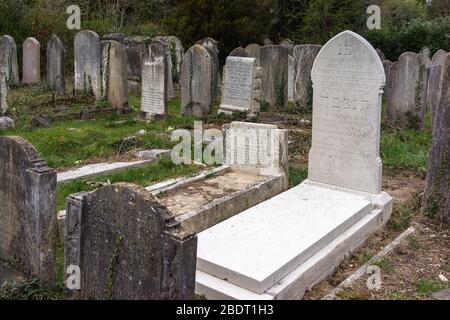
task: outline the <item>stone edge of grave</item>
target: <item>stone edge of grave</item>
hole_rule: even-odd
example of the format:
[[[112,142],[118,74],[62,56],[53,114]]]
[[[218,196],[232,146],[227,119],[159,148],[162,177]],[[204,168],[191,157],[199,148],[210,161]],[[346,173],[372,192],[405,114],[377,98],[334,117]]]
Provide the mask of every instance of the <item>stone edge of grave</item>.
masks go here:
[[[170,157],[170,150],[154,149],[150,150],[146,150],[138,152],[138,156],[144,160],[139,160],[128,162],[116,162],[119,166],[112,168],[110,166],[116,163],[103,163],[90,165],[64,172],[58,172],[58,185],[65,184],[77,179],[86,178],[91,178],[100,175],[108,173],[116,172],[127,169],[131,168],[135,168],[144,166],[164,158]],[[84,174],[76,174],[83,169],[87,169],[90,168],[94,171],[92,173]],[[153,157],[139,156],[139,154],[143,155],[144,152],[154,153]],[[102,165],[106,166],[106,169],[101,169]],[[68,177],[60,178],[63,174]],[[72,172],[72,175],[68,174]]]
[[[416,230],[415,227],[410,227],[406,230],[379,252],[372,258],[343,281],[337,286],[327,295],[321,298],[321,300],[341,300],[336,295],[348,288],[352,287],[352,285],[364,275],[365,275],[369,267],[370,266],[379,261],[390,253],[409,236],[415,233]]]

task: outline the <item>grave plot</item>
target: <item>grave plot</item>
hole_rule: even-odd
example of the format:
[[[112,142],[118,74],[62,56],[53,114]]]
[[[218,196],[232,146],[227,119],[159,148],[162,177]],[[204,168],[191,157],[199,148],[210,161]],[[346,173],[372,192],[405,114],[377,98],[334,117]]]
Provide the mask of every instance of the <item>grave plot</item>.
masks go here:
[[[309,157],[308,179],[301,184],[237,215],[199,234],[197,264],[196,293],[210,299],[296,299],[302,297],[306,289],[328,276],[345,256],[358,247],[374,232],[387,222],[392,210],[392,198],[386,193],[381,191],[381,160],[379,156],[381,105],[381,98],[385,77],[382,64],[375,50],[365,39],[350,31],[345,31],[328,42],[318,54],[312,70],[312,80],[314,85],[312,146]]]
[[[223,166],[202,173],[195,177],[183,179],[171,180],[147,188],[168,210],[169,214],[181,225],[179,233],[188,234],[196,234],[282,192],[288,188],[288,180],[286,167],[287,153],[287,136],[285,130],[278,130],[277,126],[239,122],[232,122],[225,131],[225,146],[226,154]]]

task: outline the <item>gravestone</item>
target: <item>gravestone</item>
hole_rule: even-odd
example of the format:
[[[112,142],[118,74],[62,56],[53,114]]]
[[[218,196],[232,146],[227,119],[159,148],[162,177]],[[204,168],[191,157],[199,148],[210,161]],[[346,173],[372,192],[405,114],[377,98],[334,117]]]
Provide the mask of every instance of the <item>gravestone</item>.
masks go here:
[[[289,55],[293,56],[294,44],[290,39],[284,39],[280,41],[280,46],[285,47],[287,50],[288,48]]]
[[[249,55],[246,50],[241,47],[236,47],[229,55],[229,56],[240,57],[249,57]]]
[[[110,34],[105,34],[102,38],[102,40],[108,41],[109,40],[113,40],[119,42],[119,43],[123,43],[125,39],[125,34],[123,33],[112,33]]]
[[[167,114],[167,85],[168,79],[166,53],[165,44],[155,40],[149,47],[143,58],[142,65],[142,78],[141,111],[139,115],[141,119],[165,118]]]
[[[260,67],[258,66],[256,58],[228,56],[224,69],[224,88],[222,94],[222,99],[219,112],[230,114],[236,111],[247,113],[249,117],[255,116],[259,113],[260,107],[259,102],[261,95],[261,75],[262,71]]]
[[[208,113],[212,102],[212,85],[211,85],[213,73],[212,71],[213,65],[212,59],[207,50],[199,45],[193,45],[185,54],[183,60],[180,80],[181,92],[181,104],[182,114],[188,116],[201,116]]]
[[[288,101],[290,102],[294,102],[294,59],[290,54],[288,57]]]
[[[142,58],[148,46],[151,41],[151,39],[143,37],[126,37],[123,41],[123,46],[124,44],[127,54],[127,73],[129,81],[134,81],[139,82],[141,79],[141,71]]]
[[[424,57],[431,58],[431,51],[428,47],[424,47],[419,53],[420,54],[424,56]]]
[[[264,46],[269,46],[273,45],[273,41],[270,39],[266,37],[266,38],[263,39],[263,42]]]
[[[2,136],[0,140],[0,186],[0,200],[2,204],[0,208],[0,260],[5,260],[12,263],[15,268],[31,276],[52,284],[55,279],[55,244],[57,227],[56,222],[56,171],[48,167],[31,144],[21,138]]]
[[[381,49],[377,48],[376,51],[381,61],[382,61],[386,60],[385,55]]]
[[[212,81],[211,86],[212,99],[213,101],[217,98],[219,91],[220,68],[218,55],[219,53],[218,45],[218,41],[215,40],[209,37],[208,37],[196,42],[200,45],[206,49],[211,57],[212,61],[211,76]]]
[[[392,70],[391,75],[391,85],[389,89],[391,97],[388,106],[388,121],[391,126],[412,127],[417,127],[422,121],[426,106],[427,68],[427,58],[412,52],[407,52],[402,54]]]
[[[3,68],[4,67],[0,66],[0,107],[1,115],[5,114],[8,109],[7,96],[7,82],[6,73]]]
[[[167,39],[167,43],[168,43],[171,55],[172,65],[173,65],[172,70],[172,78],[174,83],[179,83],[179,80],[181,69],[182,60],[184,55],[184,49],[181,40],[175,36],[168,36]]]
[[[97,100],[101,99],[102,95],[101,61],[101,49],[99,36],[95,32],[84,30],[85,31],[80,31],[75,35],[74,44],[75,85],[75,89],[87,93],[93,93]]]
[[[122,112],[126,112],[128,107],[128,102],[127,59],[127,52],[124,45],[115,41],[105,41],[102,53],[102,67],[103,73],[102,75],[104,92],[108,100],[112,106],[118,109]]]
[[[52,90],[61,95],[65,95],[65,51],[64,46],[62,42],[56,35],[52,35],[47,45],[47,80],[49,85]]]
[[[90,193],[85,192],[73,195],[68,198],[68,205],[65,223],[65,262],[66,268],[71,265],[79,266],[81,273],[81,290],[74,291],[73,296],[80,299],[143,300],[172,300],[193,299],[194,295],[197,237],[193,236],[182,237],[177,235],[178,225],[165,207],[160,204],[149,192],[135,185],[123,184],[107,185]]]
[[[175,98],[176,97],[175,93],[174,84],[174,78],[176,78],[176,72],[173,65],[172,60],[173,53],[171,47],[171,45],[169,41],[169,37],[165,36],[158,36],[154,38],[153,37],[153,41],[158,41],[164,46],[166,63],[167,63],[167,70],[166,68],[167,76],[167,95],[170,100]]]
[[[307,108],[309,103],[312,107],[312,93],[311,70],[313,66],[314,61],[322,46],[316,45],[304,44],[306,45],[299,45],[294,47],[294,86],[293,84],[294,92],[294,101],[299,108]]]
[[[449,190],[450,172],[450,53],[445,57],[442,69],[442,80],[440,100],[435,111],[436,115],[433,124],[433,134],[431,150],[429,154],[428,167],[423,205],[423,211],[428,215],[434,217],[441,217],[450,223],[450,194]]]
[[[386,113],[385,117],[387,122],[388,117],[387,113],[388,113],[390,109],[389,106],[391,95],[390,90],[392,86],[392,79],[391,74],[394,72],[392,68],[393,68],[394,64],[392,61],[388,60],[384,60],[383,63],[384,73],[385,71],[386,83],[384,89],[383,96],[385,97],[386,105]]]
[[[260,58],[260,54],[261,46],[257,44],[248,44],[245,49],[248,54],[248,57],[252,57],[258,59],[259,62]]]
[[[437,115],[435,111],[437,110],[439,104],[442,88],[442,68],[446,57],[448,53],[444,50],[440,50],[436,52],[431,61],[431,64],[428,69],[428,74],[427,95],[426,93],[427,101],[427,106],[429,106],[431,110],[432,117],[431,119],[434,124]]]
[[[34,38],[27,38],[23,44],[23,67],[22,82],[26,84],[32,84],[40,82],[40,45],[38,41]]]
[[[17,53],[17,47],[15,42],[13,38],[9,35],[5,35],[0,38],[0,66],[3,66],[5,69],[6,78],[7,82],[15,84],[19,83],[19,75]]]
[[[285,47],[271,45],[262,47],[260,53],[260,65],[262,68],[262,100],[272,106],[274,106],[286,108],[288,100],[288,51]]]
[[[376,194],[381,192],[381,180],[382,164],[379,154],[380,136],[381,96],[385,81],[385,75],[382,63],[374,49],[360,36],[352,32],[346,31],[333,38],[320,52],[315,61],[312,71],[312,79],[314,88],[313,105],[313,122],[312,147],[309,156],[309,180]]]

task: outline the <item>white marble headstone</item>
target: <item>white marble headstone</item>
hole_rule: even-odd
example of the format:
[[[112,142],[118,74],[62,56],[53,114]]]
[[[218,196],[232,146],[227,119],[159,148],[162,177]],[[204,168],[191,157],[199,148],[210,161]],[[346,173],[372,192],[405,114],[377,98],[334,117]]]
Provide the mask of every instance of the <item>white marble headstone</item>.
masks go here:
[[[315,61],[312,71],[312,78],[314,91],[313,98],[313,122],[312,147],[309,156],[309,180],[375,194],[381,193],[382,162],[379,155],[381,107],[383,89],[385,82],[385,75],[382,63],[375,49],[363,38],[357,34],[350,31],[346,31],[337,35],[326,44],[319,53]]]

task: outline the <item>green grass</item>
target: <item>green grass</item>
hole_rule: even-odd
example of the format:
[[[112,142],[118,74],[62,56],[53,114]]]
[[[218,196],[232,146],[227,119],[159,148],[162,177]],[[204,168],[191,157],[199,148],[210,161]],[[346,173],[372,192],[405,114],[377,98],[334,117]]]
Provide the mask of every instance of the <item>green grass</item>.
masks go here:
[[[378,266],[381,270],[387,273],[393,272],[395,268],[392,262],[389,258],[385,257],[386,258],[383,258],[378,261],[374,262],[374,265]]]
[[[423,132],[409,129],[403,129],[401,130],[384,130],[381,136],[381,155],[384,167],[400,169],[409,169],[424,173],[427,169],[428,155],[431,144],[431,134],[427,132]]]
[[[448,283],[444,283],[436,280],[421,278],[417,283],[417,290],[419,294],[424,295],[431,293],[438,292],[442,290],[450,288],[450,284]]]
[[[163,159],[161,160],[143,167],[135,168],[130,168],[119,172],[115,172],[110,174],[102,175],[85,180],[85,179],[74,180],[65,184],[59,185],[57,191],[57,204],[58,210],[64,209],[66,205],[66,197],[72,194],[84,191],[91,191],[99,187],[104,184],[111,184],[123,182],[133,183],[145,187],[157,182],[176,177],[185,176],[192,176],[205,168],[194,165],[176,165],[172,163],[170,159]]]
[[[291,166],[289,169],[289,182],[291,187],[297,186],[298,185],[306,179],[308,175],[308,170],[307,168],[295,167]]]

